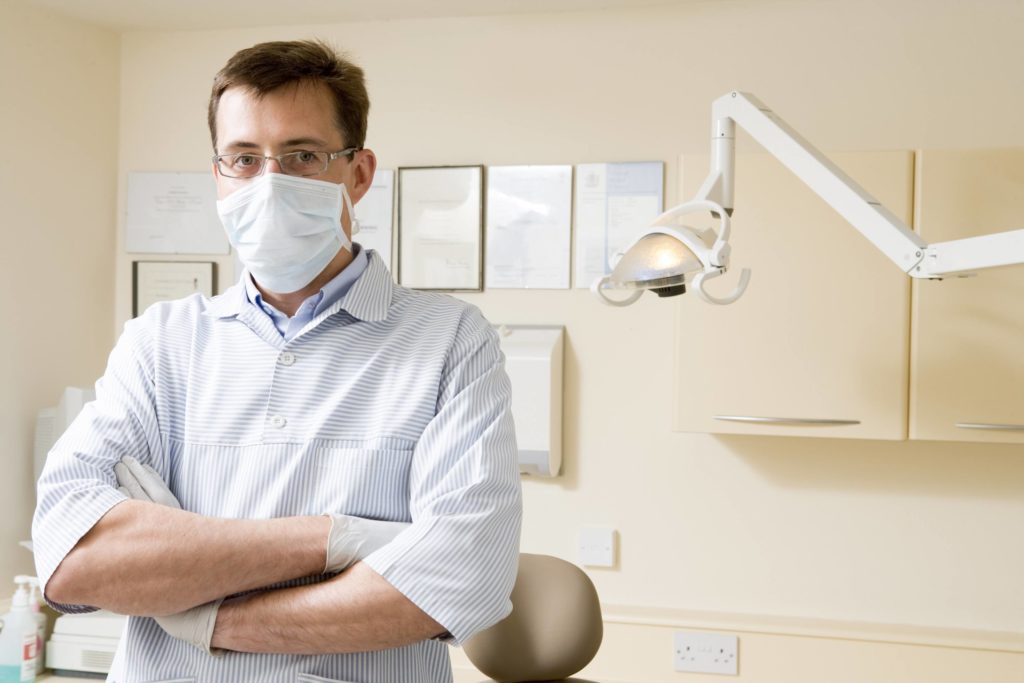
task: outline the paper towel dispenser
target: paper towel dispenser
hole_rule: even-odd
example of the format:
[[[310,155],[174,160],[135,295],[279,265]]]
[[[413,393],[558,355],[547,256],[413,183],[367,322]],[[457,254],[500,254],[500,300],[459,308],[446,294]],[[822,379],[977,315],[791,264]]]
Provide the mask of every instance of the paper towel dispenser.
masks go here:
[[[520,473],[552,477],[559,475],[562,458],[562,396],[563,326],[496,325],[505,359],[505,366],[512,384],[512,411],[515,423]]]

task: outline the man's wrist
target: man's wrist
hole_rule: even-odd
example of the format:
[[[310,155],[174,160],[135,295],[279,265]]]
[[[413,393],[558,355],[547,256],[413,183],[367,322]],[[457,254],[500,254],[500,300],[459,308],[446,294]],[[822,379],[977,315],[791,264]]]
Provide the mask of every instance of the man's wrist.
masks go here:
[[[319,515],[311,518],[309,523],[312,536],[312,545],[310,553],[314,562],[314,569],[313,573],[324,573],[328,558],[329,542],[333,522],[331,517],[327,515]]]
[[[299,563],[299,573],[294,577],[323,574],[327,561],[328,543],[331,525],[330,517],[322,515],[285,518],[279,519],[279,523],[287,525],[287,534],[290,550]]]
[[[211,636],[210,647],[223,650],[231,650],[231,637],[233,632],[233,628],[237,621],[238,609],[242,601],[231,600],[223,602],[217,612],[215,625]]]

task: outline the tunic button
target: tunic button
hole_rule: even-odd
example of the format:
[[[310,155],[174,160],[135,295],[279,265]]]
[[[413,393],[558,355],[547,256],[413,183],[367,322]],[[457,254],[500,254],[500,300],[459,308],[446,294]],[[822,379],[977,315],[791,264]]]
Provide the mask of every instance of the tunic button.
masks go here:
[[[281,365],[286,366],[290,366],[294,364],[296,360],[295,354],[288,352],[283,352],[279,357],[279,361]]]
[[[287,422],[283,416],[275,415],[270,418],[270,423],[273,427],[278,428],[283,428]]]

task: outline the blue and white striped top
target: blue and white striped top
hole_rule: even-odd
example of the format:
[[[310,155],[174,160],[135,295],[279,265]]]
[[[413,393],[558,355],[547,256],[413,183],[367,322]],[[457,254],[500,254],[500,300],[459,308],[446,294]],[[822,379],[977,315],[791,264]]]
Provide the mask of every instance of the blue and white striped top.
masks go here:
[[[495,332],[475,307],[445,295],[414,291],[395,285],[378,255],[370,251],[368,267],[343,298],[318,315],[288,341],[265,313],[249,302],[242,281],[212,300],[199,296],[155,304],[127,324],[96,387],[97,394],[51,451],[39,483],[39,502],[33,523],[37,571],[44,584],[77,541],[112,507],[125,499],[115,488],[114,463],[128,453],[160,472],[185,509],[204,515],[233,518],[270,518],[331,512],[412,523],[408,530],[364,561],[445,628],[457,644],[508,615],[517,562],[521,499],[508,381]],[[234,683],[266,681],[449,682],[452,676],[445,643],[433,640],[385,651],[317,656],[233,653],[217,659],[165,634],[151,618],[130,617],[108,680],[123,683],[166,681]],[[86,605],[60,605],[64,611],[89,611]],[[288,582],[293,586],[323,577]]]

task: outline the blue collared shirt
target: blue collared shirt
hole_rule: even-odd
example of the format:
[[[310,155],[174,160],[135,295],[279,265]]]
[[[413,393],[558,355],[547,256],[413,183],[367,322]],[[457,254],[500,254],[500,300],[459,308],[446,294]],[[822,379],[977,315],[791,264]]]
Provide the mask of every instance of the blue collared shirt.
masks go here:
[[[353,243],[353,260],[317,293],[307,298],[300,306],[294,316],[290,317],[265,301],[247,269],[244,275],[245,290],[249,302],[255,305],[268,315],[285,340],[290,340],[318,315],[345,296],[353,284],[364,272],[368,263],[366,252],[359,245]]]

